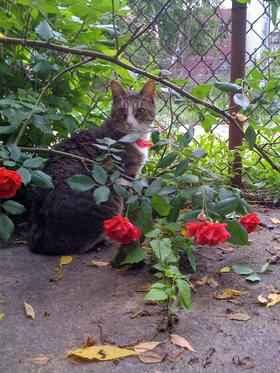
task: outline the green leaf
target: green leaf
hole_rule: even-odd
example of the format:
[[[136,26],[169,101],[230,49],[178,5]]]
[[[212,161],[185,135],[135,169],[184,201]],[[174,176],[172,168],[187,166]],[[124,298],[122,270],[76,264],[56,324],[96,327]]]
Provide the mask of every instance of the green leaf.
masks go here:
[[[156,168],[165,168],[171,164],[175,161],[178,155],[178,152],[173,152],[169,154],[161,159],[156,166]]]
[[[46,20],[42,20],[35,28],[35,31],[42,39],[47,41],[54,38],[55,36],[54,32],[49,24]]]
[[[33,158],[27,159],[23,162],[23,166],[29,168],[37,168],[41,166],[45,160],[46,159],[44,159],[40,157],[35,157]]]
[[[97,205],[98,205],[103,202],[106,202],[108,199],[110,194],[110,190],[109,188],[105,186],[100,186],[102,187],[98,187],[93,193],[93,196]]]
[[[187,310],[191,309],[191,290],[190,286],[188,282],[182,279],[178,279],[177,281],[177,285],[180,293],[179,298],[181,305]]]
[[[115,180],[118,180],[120,176],[120,172],[117,170],[118,171],[114,171],[110,177],[110,179],[113,183],[117,181]]]
[[[162,183],[162,179],[160,178],[155,180],[147,187],[147,188],[145,192],[145,196],[150,197],[158,193],[161,189]]]
[[[20,159],[21,155],[21,151],[17,145],[13,144],[9,144],[8,146],[7,144],[7,147],[10,152],[10,159],[11,157],[14,161],[18,161]]]
[[[145,234],[146,237],[151,238],[158,238],[160,236],[161,232],[162,231],[158,228],[156,228],[152,230]]]
[[[94,181],[90,177],[86,175],[82,175],[76,174],[65,180],[66,182],[72,190],[76,193],[84,192],[89,190],[93,188],[96,185]]]
[[[163,301],[167,299],[168,299],[168,297],[164,290],[156,288],[153,288],[145,295],[144,300],[145,301]]]
[[[168,202],[166,198],[160,195],[154,195],[151,199],[151,203],[153,208],[158,212],[160,216],[168,216],[170,211],[172,207]]]
[[[261,280],[260,276],[256,273],[254,273],[250,275],[245,278],[247,280],[245,281],[253,282],[257,282],[261,281]]]
[[[196,270],[196,264],[195,257],[193,252],[193,248],[190,244],[186,244],[186,242],[183,246],[184,249],[186,253],[190,264],[192,269],[193,269],[194,273]]]
[[[217,119],[211,115],[206,114],[201,122],[201,125],[205,131],[206,132],[210,132],[212,128],[213,125],[217,123]]]
[[[107,179],[107,173],[102,166],[98,165],[94,165],[92,175],[95,181],[100,184],[104,185],[106,183]]]
[[[6,160],[3,162],[3,166],[9,167],[13,167],[16,166],[16,162],[8,160]]]
[[[191,154],[190,156],[193,158],[204,158],[208,153],[203,150],[204,149],[199,148],[195,148]]]
[[[240,106],[244,110],[248,109],[250,105],[250,101],[249,100],[245,94],[235,94],[233,97],[233,99],[234,103]]]
[[[249,125],[246,130],[245,133],[245,139],[248,144],[250,149],[253,149],[256,141],[257,136],[254,128],[250,125]]]
[[[224,216],[236,210],[237,207],[239,202],[239,197],[229,197],[231,198],[226,198],[221,201],[217,202],[212,210],[222,216]]]
[[[170,258],[171,257],[173,262],[176,261],[176,259],[174,256],[172,252],[172,248],[171,241],[169,238],[164,238],[160,240],[154,240],[150,243],[153,250],[158,259],[163,262]]]
[[[184,160],[180,162],[176,168],[174,175],[174,177],[176,177],[180,176],[186,172],[189,167],[189,162],[188,160]]]
[[[17,202],[10,200],[6,201],[2,204],[2,205],[6,212],[7,212],[13,215],[17,215],[22,213],[26,210],[25,207],[21,204]]]
[[[124,136],[120,139],[119,140],[120,142],[129,143],[133,143],[137,141],[140,137],[140,135],[138,134],[131,133],[133,134],[129,134]]]
[[[254,273],[254,271],[248,264],[244,263],[239,263],[232,265],[232,268],[235,273],[239,275],[248,275]]]
[[[213,86],[211,85],[213,84],[201,84],[203,85],[198,85],[193,87],[192,90],[192,95],[201,99],[203,99],[209,96],[211,92]]]
[[[140,247],[137,248],[132,250],[120,264],[122,265],[127,264],[131,264],[138,263],[142,261],[146,258],[147,254],[146,250]]]
[[[163,187],[162,187],[160,191],[157,193],[160,195],[166,195],[171,194],[177,191],[178,190],[174,187],[169,186],[165,186]]]
[[[113,187],[114,192],[119,196],[123,198],[126,198],[128,195],[128,193],[126,189],[122,186],[118,184],[114,184]]]
[[[243,88],[239,85],[234,83],[221,82],[217,82],[213,84],[215,85],[214,86],[220,90],[224,92],[236,92],[242,89]]]
[[[31,179],[32,181],[37,187],[45,189],[54,188],[53,182],[51,177],[42,171],[38,170],[36,170],[31,172]]]
[[[184,222],[188,222],[197,221],[197,217],[201,212],[201,210],[194,210],[194,211],[184,214],[181,219]]]
[[[31,175],[29,171],[23,167],[21,167],[16,171],[21,175],[22,181],[22,183],[26,186],[31,180]]]
[[[137,193],[141,193],[142,190],[144,186],[144,183],[142,181],[138,180],[137,180],[133,182],[132,185],[133,190]]]
[[[198,183],[200,180],[198,176],[197,175],[189,174],[188,175],[182,176],[180,179],[180,183],[185,183],[183,184],[190,183]]]
[[[248,233],[246,230],[239,222],[231,220],[227,220],[226,222],[228,225],[226,228],[227,231],[231,234],[231,238],[230,238],[226,241],[237,245],[247,245],[249,244],[248,237]]]
[[[194,136],[194,130],[193,126],[190,126],[188,130],[185,133],[181,139],[179,143],[179,147],[182,148],[186,147],[192,140]]]
[[[14,230],[14,225],[12,221],[8,216],[4,214],[0,214],[0,239],[5,242],[10,238]]]

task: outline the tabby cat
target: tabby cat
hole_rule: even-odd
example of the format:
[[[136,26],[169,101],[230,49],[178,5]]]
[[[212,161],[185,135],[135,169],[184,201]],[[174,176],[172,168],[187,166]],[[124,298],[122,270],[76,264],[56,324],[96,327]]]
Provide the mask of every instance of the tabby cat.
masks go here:
[[[55,189],[38,189],[33,192],[31,215],[31,228],[29,236],[29,246],[32,252],[47,255],[62,255],[87,251],[93,249],[99,241],[105,238],[103,231],[103,221],[117,215],[122,214],[123,204],[121,197],[112,192],[107,202],[96,205],[92,195],[92,190],[75,194],[64,180],[76,174],[92,175],[81,161],[55,154],[51,154],[44,168],[44,172],[52,177]],[[92,129],[74,135],[56,146],[57,150],[74,154],[94,160],[102,151],[93,145],[97,139],[108,137],[117,140],[129,133],[138,133],[142,140],[147,142],[151,125],[155,117],[155,105],[154,98],[156,89],[153,81],[148,81],[139,92],[127,91],[116,81],[112,81],[111,86],[113,101],[111,113],[101,127]],[[147,158],[147,148],[143,148],[134,143],[125,143],[123,152],[121,153],[123,168],[126,175],[133,178],[139,174]]]

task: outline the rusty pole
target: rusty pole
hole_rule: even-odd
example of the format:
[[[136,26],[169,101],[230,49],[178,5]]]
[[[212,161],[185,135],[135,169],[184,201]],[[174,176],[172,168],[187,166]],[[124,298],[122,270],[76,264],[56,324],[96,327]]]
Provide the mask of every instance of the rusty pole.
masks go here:
[[[247,8],[246,4],[239,3],[235,0],[232,0],[232,8],[231,51],[231,58],[230,81],[233,82],[237,79],[245,77],[246,39],[246,26]],[[230,167],[230,170],[234,175],[231,180],[232,186],[242,187],[242,157],[235,153],[234,159]],[[229,149],[232,150],[236,149],[242,145],[243,139],[238,130],[231,124],[229,124]],[[233,101],[233,94],[231,94],[230,99],[231,114],[238,111],[240,109]],[[242,122],[238,123],[243,126]]]

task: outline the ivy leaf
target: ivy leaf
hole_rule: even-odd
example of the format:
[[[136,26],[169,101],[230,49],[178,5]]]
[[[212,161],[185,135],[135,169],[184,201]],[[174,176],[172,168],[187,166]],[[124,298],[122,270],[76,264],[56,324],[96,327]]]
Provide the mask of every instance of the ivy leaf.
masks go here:
[[[151,199],[151,203],[153,208],[158,212],[160,216],[168,216],[172,207],[168,202],[166,198],[160,195],[154,195]]]
[[[110,190],[109,188],[105,186],[100,186],[102,187],[98,187],[93,193],[93,196],[97,205],[98,205],[103,202],[106,202],[108,199],[110,194]]]
[[[8,216],[4,214],[0,214],[0,239],[5,242],[10,238],[14,230],[14,225],[12,221]]]
[[[77,174],[78,175],[74,175],[67,179],[66,178],[66,182],[72,190],[76,193],[84,192],[89,190],[93,188],[96,185],[94,181],[89,176],[85,175],[81,175]]]
[[[94,165],[92,173],[92,175],[95,181],[100,184],[103,185],[106,183],[107,179],[107,173],[102,166],[98,165]]]
[[[250,101],[249,100],[245,94],[235,94],[233,97],[233,99],[234,103],[240,106],[244,110],[248,109],[250,105]]]
[[[161,159],[158,163],[156,167],[157,168],[165,168],[167,167],[174,162],[178,155],[178,152],[173,152],[169,154]]]
[[[17,202],[10,200],[6,201],[5,201],[2,205],[6,212],[7,212],[13,215],[17,215],[23,213],[25,211],[25,207],[21,204]]]
[[[52,178],[48,175],[42,171],[38,170],[36,170],[31,172],[31,179],[32,181],[37,187],[45,189],[54,188],[54,186],[52,182]]]
[[[245,133],[245,139],[248,144],[250,149],[253,149],[256,141],[257,136],[256,135],[255,129],[250,125],[249,125],[246,130]]]

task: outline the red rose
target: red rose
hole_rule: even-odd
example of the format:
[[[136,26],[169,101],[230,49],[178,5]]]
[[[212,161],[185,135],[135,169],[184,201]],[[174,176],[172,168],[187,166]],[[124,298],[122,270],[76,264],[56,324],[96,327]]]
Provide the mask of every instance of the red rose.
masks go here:
[[[225,242],[229,238],[231,237],[230,233],[224,228],[229,224],[225,223],[199,222],[198,223],[192,222],[186,224],[187,230],[187,237],[194,237],[195,244],[203,245],[216,246],[217,244]]]
[[[140,139],[139,138],[136,142],[137,145],[141,148],[146,148],[144,147],[150,148],[154,145],[152,144],[154,143]]]
[[[255,231],[257,227],[261,222],[259,218],[255,213],[251,213],[246,215],[240,219],[240,222],[245,229],[246,229],[248,233],[251,233]]]
[[[13,197],[16,193],[19,188],[20,190],[22,180],[20,175],[15,171],[12,171],[7,169],[1,166],[0,171],[0,199],[5,198],[9,198]]]
[[[140,238],[142,234],[140,229],[132,224],[128,219],[120,215],[116,216],[115,216],[111,219],[107,220],[103,222],[103,227],[107,236],[111,239],[117,242],[125,244],[128,244],[139,239]]]

